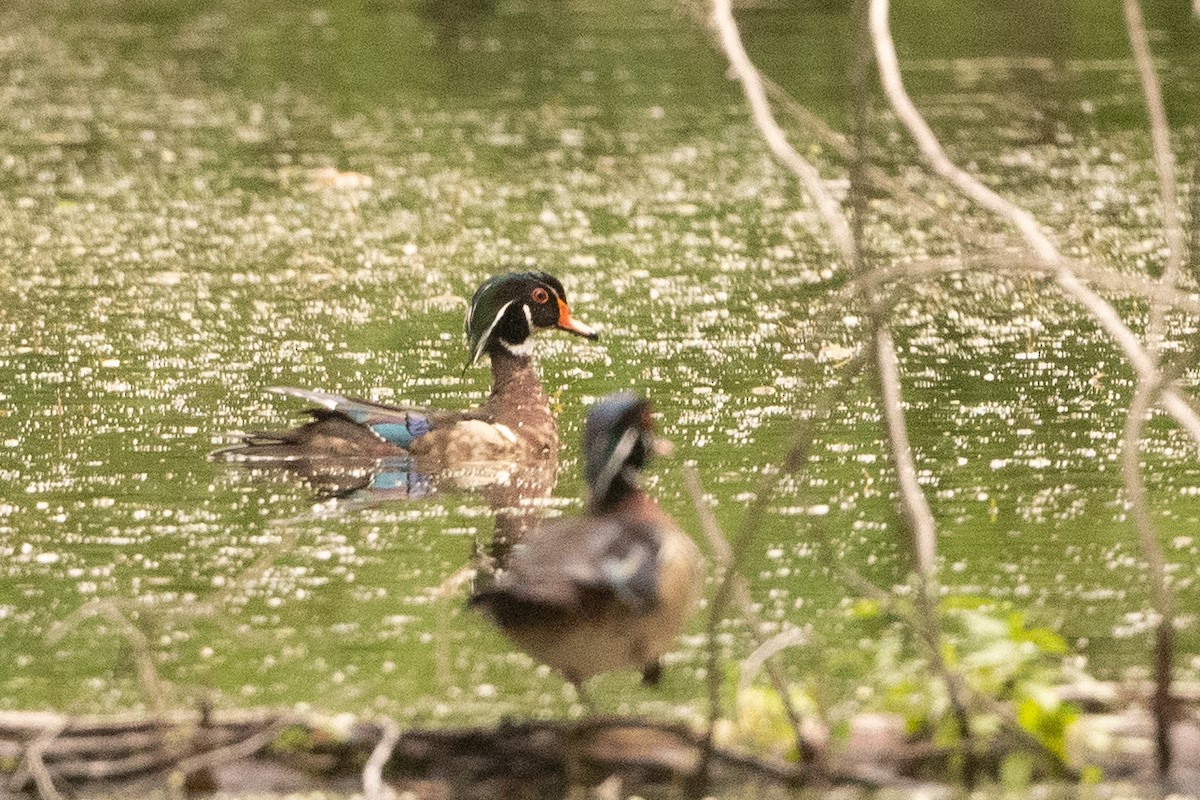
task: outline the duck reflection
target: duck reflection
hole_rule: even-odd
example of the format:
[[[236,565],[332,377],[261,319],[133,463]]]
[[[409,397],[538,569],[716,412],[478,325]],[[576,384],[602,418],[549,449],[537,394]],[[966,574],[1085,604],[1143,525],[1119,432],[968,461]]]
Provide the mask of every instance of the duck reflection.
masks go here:
[[[486,553],[475,553],[488,569],[503,565],[512,546],[537,526],[557,483],[558,458],[557,450],[519,458],[466,461],[432,471],[416,457],[407,455],[375,459],[353,458],[316,458],[250,465],[256,477],[269,479],[283,473],[312,487],[318,502],[311,515],[323,517],[344,515],[389,504],[426,499],[445,493],[467,493],[481,497],[494,516],[495,528]]]
[[[982,8],[977,16],[986,40],[996,43],[997,51],[1011,59],[1011,89],[1017,96],[1009,107],[1011,124],[1015,123],[1015,137],[1026,144],[1052,144],[1056,141],[1071,103],[1068,61],[1074,30],[1075,19],[1068,4],[1055,0],[997,0]]]
[[[460,42],[463,36],[479,36],[486,21],[495,15],[498,4],[497,0],[427,0],[418,6],[418,11],[430,24],[440,49],[447,53],[453,53],[460,48]]]

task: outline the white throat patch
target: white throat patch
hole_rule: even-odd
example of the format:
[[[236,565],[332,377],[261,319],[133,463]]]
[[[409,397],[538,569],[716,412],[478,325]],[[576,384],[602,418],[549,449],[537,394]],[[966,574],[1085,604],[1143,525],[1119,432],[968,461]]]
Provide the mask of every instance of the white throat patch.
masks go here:
[[[520,344],[513,344],[500,340],[499,343],[506,351],[515,356],[520,357],[528,357],[532,355],[533,349],[533,344],[532,339],[528,339]]]

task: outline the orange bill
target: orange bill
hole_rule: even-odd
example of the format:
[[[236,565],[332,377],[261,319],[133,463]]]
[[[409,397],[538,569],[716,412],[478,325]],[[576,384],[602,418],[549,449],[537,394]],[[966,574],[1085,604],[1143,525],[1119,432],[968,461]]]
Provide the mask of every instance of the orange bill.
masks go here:
[[[599,337],[599,332],[587,325],[575,319],[571,315],[570,310],[566,302],[558,298],[559,316],[556,328],[594,340]]]

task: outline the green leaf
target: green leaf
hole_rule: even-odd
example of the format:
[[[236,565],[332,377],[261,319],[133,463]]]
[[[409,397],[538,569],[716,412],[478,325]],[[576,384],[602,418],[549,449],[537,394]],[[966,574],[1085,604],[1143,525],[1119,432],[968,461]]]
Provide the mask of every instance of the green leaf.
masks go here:
[[[878,618],[881,613],[881,606],[877,600],[866,598],[860,599],[851,606],[850,613],[853,618],[861,620]]]

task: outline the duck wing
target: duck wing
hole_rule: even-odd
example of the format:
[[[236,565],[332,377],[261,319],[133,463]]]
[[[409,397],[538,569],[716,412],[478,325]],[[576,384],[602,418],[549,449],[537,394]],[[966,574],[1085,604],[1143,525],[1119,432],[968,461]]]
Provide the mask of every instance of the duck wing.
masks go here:
[[[342,395],[289,387],[274,387],[269,391],[305,399],[317,407],[306,410],[312,422],[287,431],[261,431],[239,434],[242,443],[213,452],[210,457],[233,461],[286,461],[317,458],[365,458],[394,456],[406,452],[414,441],[428,433],[452,415],[437,414],[425,409],[387,405]]]
[[[541,623],[573,617],[592,618],[614,613],[638,616],[652,612],[659,604],[659,556],[661,537],[653,524],[643,521],[630,522],[617,519],[598,519],[583,517],[554,524],[531,536],[523,547],[515,550],[507,570],[497,580],[495,586],[472,597],[472,604],[482,606],[503,626]]]
[[[272,387],[270,391],[306,400],[319,407],[308,412],[318,420],[337,414],[354,423],[367,428],[378,438],[397,447],[406,448],[416,439],[432,430],[435,424],[434,414],[425,409],[388,405],[342,395],[289,387]]]

